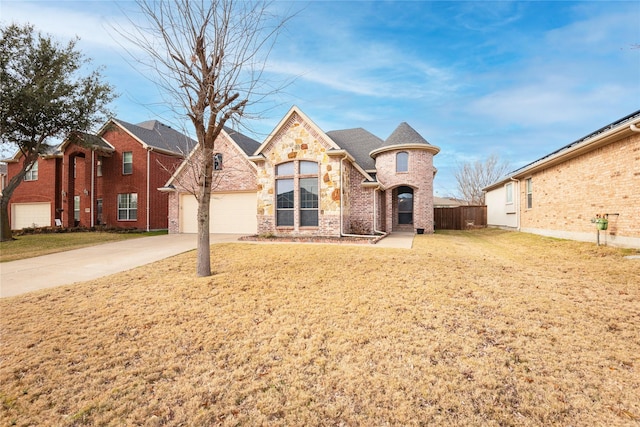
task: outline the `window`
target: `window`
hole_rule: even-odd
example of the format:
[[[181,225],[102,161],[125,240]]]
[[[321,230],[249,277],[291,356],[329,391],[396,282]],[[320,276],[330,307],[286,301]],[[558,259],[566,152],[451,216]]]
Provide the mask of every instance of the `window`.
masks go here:
[[[222,153],[216,153],[214,156],[214,170],[218,171],[221,170],[222,170],[223,158],[223,157]]]
[[[319,222],[319,196],[318,163],[309,161],[294,161],[281,164],[276,167],[276,226],[294,227],[296,220],[295,213],[298,209],[298,225],[302,227],[317,227]]]
[[[526,183],[526,192],[527,202],[526,200],[527,205],[527,209],[531,209],[532,207],[532,179],[530,178],[525,181]]]
[[[102,166],[103,160],[102,156],[98,156],[96,166],[96,175],[97,177],[101,177],[102,175]]]
[[[400,152],[396,154],[396,172],[408,172],[408,162],[409,154],[406,152]]]
[[[413,224],[413,189],[407,186],[403,186],[398,188],[398,224]]]
[[[510,182],[505,185],[506,203],[507,204],[512,204],[513,202],[513,184],[514,183]]]
[[[38,180],[38,161],[36,160],[29,169],[27,169],[25,177],[24,176],[24,181],[34,181]]]
[[[118,221],[137,220],[137,193],[130,193],[128,194],[118,194]]]
[[[132,174],[133,169],[133,165],[132,152],[123,152],[123,173],[124,175],[128,174]]]
[[[80,196],[76,195],[75,197],[74,195],[74,220],[76,221],[76,225],[80,220]]]

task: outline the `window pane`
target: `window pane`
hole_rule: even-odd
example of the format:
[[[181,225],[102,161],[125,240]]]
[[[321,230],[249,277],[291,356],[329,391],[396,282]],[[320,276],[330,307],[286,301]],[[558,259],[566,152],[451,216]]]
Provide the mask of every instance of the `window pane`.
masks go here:
[[[318,165],[316,162],[302,161],[300,163],[300,174],[308,175],[311,174],[317,175],[318,173]]]
[[[214,155],[214,170],[222,170],[222,166],[223,158],[221,153],[218,153]]]
[[[399,218],[398,216],[399,222],[398,220],[399,224],[412,224],[412,213],[399,213]]]
[[[300,210],[300,226],[318,226],[318,209],[312,209],[310,210]]]
[[[293,187],[294,183],[294,179],[276,179],[277,205],[278,209],[284,208],[288,208],[293,209],[294,205],[294,189]]]
[[[508,183],[505,187],[506,195],[506,203],[512,203],[513,201],[512,183]]]
[[[132,152],[124,152],[123,155],[123,174],[131,174],[132,172]]]
[[[399,172],[407,172],[408,170],[408,153],[406,152],[401,152],[396,154],[396,171]]]
[[[293,209],[287,210],[282,210],[278,209],[277,212],[276,225],[279,226],[293,226],[294,224],[294,213]]]
[[[305,178],[300,180],[300,208],[318,208],[318,178]]]
[[[276,166],[276,174],[279,175],[293,175],[294,173],[294,162],[288,162]]]

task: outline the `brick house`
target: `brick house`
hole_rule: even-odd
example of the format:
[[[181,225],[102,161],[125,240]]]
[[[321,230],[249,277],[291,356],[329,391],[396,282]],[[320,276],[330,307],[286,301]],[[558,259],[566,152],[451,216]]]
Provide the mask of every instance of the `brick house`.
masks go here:
[[[599,214],[608,217],[608,230],[600,232],[600,241],[616,246],[640,248],[640,114],[639,110],[513,172],[505,178],[485,188],[488,217],[488,225],[513,229],[554,237],[593,242],[598,240],[597,226],[590,221]]]
[[[117,119],[111,119],[94,135],[86,133],[75,133],[56,147],[51,147],[47,153],[42,154],[12,196],[9,206],[11,229],[19,229],[35,226],[90,227],[98,225],[147,230],[168,228],[168,195],[157,191],[167,180],[195,143],[190,138],[155,120],[134,125]],[[14,176],[20,168],[22,156],[20,152],[8,161],[8,177]]]
[[[361,128],[324,132],[296,107],[292,107],[263,143],[253,149],[243,136],[226,132],[216,144],[216,154],[223,156],[216,181],[221,183],[212,191],[211,232],[235,232],[256,234],[324,236],[373,235],[395,231],[433,232],[433,157],[440,149],[430,144],[406,123],[401,123],[386,141]],[[180,169],[166,185],[170,192],[169,232],[196,232],[194,200],[188,189],[195,181],[188,179],[189,167]],[[245,139],[245,145],[239,145],[237,139]]]

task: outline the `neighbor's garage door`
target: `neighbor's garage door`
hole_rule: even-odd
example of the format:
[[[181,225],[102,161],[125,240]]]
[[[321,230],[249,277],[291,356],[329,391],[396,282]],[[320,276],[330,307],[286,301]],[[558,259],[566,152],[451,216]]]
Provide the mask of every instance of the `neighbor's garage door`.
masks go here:
[[[255,234],[257,230],[256,207],[257,200],[255,191],[250,193],[235,193],[213,194],[211,198],[210,215],[210,233],[224,233]],[[197,209],[198,205],[194,196],[190,194],[182,194],[180,197],[180,232],[185,233],[197,233]]]
[[[51,226],[51,204],[48,202],[44,203],[15,203],[11,205],[11,228],[15,230],[36,226],[39,227],[46,227]]]

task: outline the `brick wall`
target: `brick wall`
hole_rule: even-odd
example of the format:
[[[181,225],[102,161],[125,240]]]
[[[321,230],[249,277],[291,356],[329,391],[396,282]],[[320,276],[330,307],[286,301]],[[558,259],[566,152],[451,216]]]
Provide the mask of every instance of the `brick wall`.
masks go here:
[[[413,229],[422,228],[428,233],[433,233],[433,154],[427,150],[413,149],[399,149],[380,153],[376,158],[377,179],[385,186],[385,207],[386,231],[402,228],[397,225],[397,202],[396,197],[398,192],[392,191],[400,186],[410,186],[414,192]],[[401,151],[409,152],[408,167],[408,172],[396,172],[396,154]]]
[[[34,181],[22,181],[15,190],[10,200],[8,209],[9,221],[12,221],[12,210],[11,205],[16,203],[49,202],[51,205],[51,216],[52,226],[56,217],[56,188],[55,184],[56,170],[56,165],[59,159],[53,158],[44,158],[40,157],[38,160],[38,179]],[[23,157],[21,157],[18,162],[11,162],[7,164],[7,182],[21,170]]]
[[[594,240],[596,235],[596,226],[589,221],[597,214],[618,212],[619,216],[609,216],[609,228],[604,236],[610,244],[623,243],[626,238],[640,239],[640,134],[636,133],[618,141],[531,175],[533,187],[533,209],[526,209],[525,179],[520,181],[521,230],[582,240]]]
[[[248,160],[243,151],[225,135],[221,135],[215,143],[214,154],[218,153],[222,154],[222,170],[213,172],[212,194],[220,193],[237,192],[257,191],[257,168],[254,163]],[[196,194],[199,186],[200,153],[196,152],[186,163],[175,178],[173,184],[177,190],[168,195],[169,233],[179,233],[180,199],[180,194]]]

